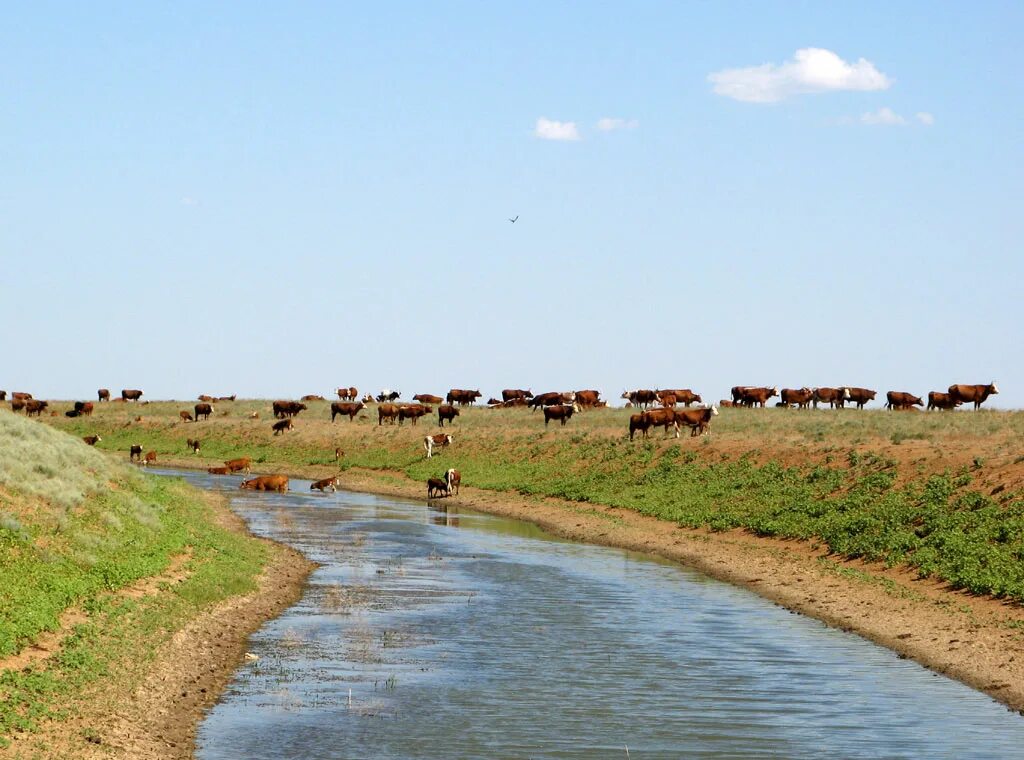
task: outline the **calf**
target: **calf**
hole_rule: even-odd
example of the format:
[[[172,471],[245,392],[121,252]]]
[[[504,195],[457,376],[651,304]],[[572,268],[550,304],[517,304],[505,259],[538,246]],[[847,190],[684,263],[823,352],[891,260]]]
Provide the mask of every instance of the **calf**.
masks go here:
[[[453,424],[454,418],[461,415],[459,409],[454,406],[449,404],[438,406],[438,414],[439,426],[443,428],[446,420],[451,424]]]
[[[448,446],[455,440],[453,435],[440,433],[442,434],[427,435],[424,439],[424,448],[426,452],[426,458],[432,458],[434,448],[443,448]]]
[[[220,475],[225,475],[229,474],[229,469],[226,467],[211,467],[207,468],[207,472],[211,474]]]
[[[560,426],[564,426],[574,413],[574,406],[563,404],[559,405],[546,406],[543,410],[545,423],[545,428],[552,419],[560,420]]]
[[[91,436],[86,436],[82,439],[86,444],[90,446],[94,446],[103,439],[98,435],[93,435]]]
[[[186,410],[180,410],[179,413],[179,417],[182,422],[185,423],[193,421],[192,415]]]
[[[952,385],[947,389],[950,396],[962,403],[973,402],[975,410],[979,410],[980,406],[990,395],[994,395],[999,393],[998,389],[994,381],[987,385],[964,385],[958,384]]]
[[[130,446],[130,461],[133,461],[137,458],[141,460],[142,456],[142,448],[141,444],[135,444]]]
[[[194,454],[198,454],[201,448],[199,439],[187,439],[186,444],[187,448],[191,449]]]
[[[427,480],[427,492],[428,500],[440,496],[446,496],[450,495],[447,482],[440,478],[432,477]]]
[[[927,410],[937,409],[942,410],[948,410],[953,409],[963,404],[959,399],[955,399],[951,394],[934,391],[928,393],[928,399]]]
[[[238,488],[243,489],[261,491],[267,491],[286,492],[288,489],[289,478],[284,475],[275,475],[261,476],[248,480],[242,482]]]
[[[248,457],[244,457],[227,460],[224,463],[231,473],[243,471],[248,474],[251,470],[251,459]]]
[[[141,462],[144,467],[152,463],[155,463],[157,459],[157,453],[154,451],[148,451],[145,455]]]
[[[334,422],[336,417],[340,415],[349,416],[350,421],[354,421],[355,416],[363,409],[365,408],[365,404],[361,402],[357,403],[351,402],[333,402],[331,405],[331,421]]]
[[[906,392],[890,391],[887,394],[887,401],[885,406],[891,410],[908,410],[915,406],[919,406],[923,405],[922,399]]]
[[[272,425],[273,435],[279,435],[285,432],[285,431],[293,429],[293,421],[290,417],[277,422]]]
[[[194,406],[195,420],[197,423],[201,418],[208,421],[210,414],[216,410],[211,404],[203,402],[205,403],[198,403]]]
[[[438,396],[429,394],[417,394],[413,396],[413,400],[425,404],[438,405],[444,403],[444,399]]]
[[[733,400],[723,399],[718,402],[718,407],[733,407],[737,405]]]
[[[335,476],[312,482],[309,490],[320,490],[322,493],[329,489],[332,493],[336,491],[337,481],[337,477]]]
[[[678,425],[684,425],[691,428],[691,438],[700,434],[708,434],[712,417],[718,415],[718,409],[713,405],[710,407],[695,409],[689,409],[677,410],[675,413],[675,420]]]
[[[445,479],[449,493],[453,493],[458,496],[461,483],[461,474],[457,469],[451,468],[445,472]]]

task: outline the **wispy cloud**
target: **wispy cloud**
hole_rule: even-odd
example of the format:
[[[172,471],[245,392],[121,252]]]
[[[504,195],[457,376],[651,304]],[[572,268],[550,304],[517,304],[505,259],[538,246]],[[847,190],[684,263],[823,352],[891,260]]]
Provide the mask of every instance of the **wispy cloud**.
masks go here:
[[[575,122],[565,122],[550,120],[544,117],[537,118],[537,120],[534,132],[535,136],[541,139],[561,141],[577,141],[581,139],[579,131]]]
[[[635,129],[639,127],[639,121],[635,119],[627,119],[607,117],[602,117],[597,123],[597,129],[603,131],[611,131],[629,129]]]
[[[876,68],[874,64],[862,57],[853,63],[849,63],[832,51],[818,48],[798,49],[792,59],[781,64],[768,63],[757,66],[727,69],[711,73],[708,78],[716,94],[744,102],[773,103],[798,95],[843,91],[873,91],[889,89],[893,81]]]
[[[918,121],[922,124],[926,126],[931,126],[935,123],[935,119],[932,113],[926,112],[918,112],[915,116]]]
[[[860,123],[871,126],[906,126],[908,122],[904,117],[896,113],[890,107],[882,107],[875,111],[863,113],[860,118]]]

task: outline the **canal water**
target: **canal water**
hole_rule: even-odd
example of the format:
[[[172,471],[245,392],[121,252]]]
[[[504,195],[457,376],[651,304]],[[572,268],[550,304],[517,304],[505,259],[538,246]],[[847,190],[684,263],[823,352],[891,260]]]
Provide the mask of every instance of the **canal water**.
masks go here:
[[[175,471],[198,486],[231,492],[234,507],[256,533],[289,543],[320,564],[300,602],[255,634],[249,648],[259,659],[245,664],[199,729],[197,757],[207,760],[302,758],[400,759],[413,758],[628,758],[635,760],[690,758],[1024,758],[1024,719],[984,695],[857,637],[788,612],[756,596],[673,564],[622,550],[561,541],[528,524],[460,509],[456,497],[440,505],[357,493],[310,494],[308,481],[292,480],[292,492],[281,495],[237,491],[238,479]]]

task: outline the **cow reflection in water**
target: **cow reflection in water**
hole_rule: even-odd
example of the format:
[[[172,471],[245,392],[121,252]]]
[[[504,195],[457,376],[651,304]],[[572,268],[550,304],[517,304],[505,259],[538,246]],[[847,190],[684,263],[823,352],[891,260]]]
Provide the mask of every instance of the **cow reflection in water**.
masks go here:
[[[445,506],[437,506],[437,511],[430,513],[430,522],[436,525],[451,527],[458,527],[460,523],[459,513],[457,507],[451,507]]]

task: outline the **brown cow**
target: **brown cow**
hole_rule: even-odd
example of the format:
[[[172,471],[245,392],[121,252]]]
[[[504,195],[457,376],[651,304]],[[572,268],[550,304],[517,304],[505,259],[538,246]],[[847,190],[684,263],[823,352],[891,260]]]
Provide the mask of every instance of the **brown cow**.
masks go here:
[[[98,402],[110,402],[110,393],[109,389],[103,388],[98,389]]]
[[[296,416],[302,411],[307,409],[306,405],[300,402],[279,400],[273,402],[272,406],[273,412],[275,417],[281,419]]]
[[[82,439],[87,445],[94,446],[103,439],[98,435],[93,435],[91,436],[86,436]]]
[[[181,421],[186,423],[193,421],[192,414],[185,410],[180,410],[179,413],[179,417]]]
[[[846,398],[857,405],[857,409],[863,409],[865,404],[875,399],[877,391],[871,389],[852,387],[845,387]]]
[[[681,403],[688,407],[694,403],[702,403],[702,398],[700,394],[696,394],[690,389],[667,389],[660,392],[670,394],[675,396],[677,403]]]
[[[645,417],[645,412],[630,415],[629,426],[629,430],[630,440],[632,441],[637,430],[642,432],[643,438],[647,438],[649,429],[651,425],[651,420]]]
[[[147,466],[152,463],[155,463],[157,459],[157,453],[154,451],[148,451],[145,455],[141,463],[143,466]]]
[[[565,404],[547,406],[543,409],[545,424],[546,428],[550,420],[554,419],[559,420],[561,426],[565,426],[567,422],[572,416],[574,412],[574,406]]]
[[[449,446],[454,440],[454,435],[440,433],[426,436],[424,439],[424,446],[427,458],[432,458],[434,448],[443,448]]]
[[[7,392],[4,390],[0,390],[0,401],[5,401],[7,397]]]
[[[439,405],[444,403],[444,399],[438,396],[427,394],[417,394],[413,396],[413,401],[416,401],[425,404]]]
[[[243,471],[248,474],[251,470],[251,458],[247,457],[243,457],[230,460],[226,460],[224,463],[229,472],[236,472]]]
[[[533,396],[526,404],[533,409],[554,405],[570,405],[575,402],[575,393],[547,392]]]
[[[667,408],[660,408],[658,409],[653,409],[642,412],[648,427],[663,427],[667,436],[669,432],[669,425],[673,426],[675,430],[675,437],[679,438],[679,432],[678,425],[675,421],[675,411]]]
[[[344,454],[343,450],[339,447],[338,446],[335,450],[335,457],[336,461],[340,461]]]
[[[19,399],[11,399],[11,408],[13,412],[18,412],[25,408],[27,402],[23,400]]]
[[[582,408],[592,408],[598,405],[600,401],[600,393],[598,390],[588,389],[575,391],[575,402]]]
[[[18,400],[25,401],[32,400],[34,396],[30,393],[24,392],[12,392],[11,396],[13,400]]]
[[[962,403],[973,402],[975,411],[979,409],[981,404],[991,395],[995,395],[999,393],[998,389],[994,381],[987,385],[965,385],[959,384],[951,385],[948,389],[949,395]]]
[[[461,406],[466,405],[473,405],[477,399],[481,397],[482,393],[478,390],[453,389],[448,392],[445,403],[452,404],[456,403]]]
[[[143,394],[143,391],[138,389],[122,389],[121,394],[121,398],[125,401],[138,401]]]
[[[885,406],[891,410],[908,410],[913,406],[922,406],[923,402],[921,398],[907,392],[889,391],[887,394],[887,401]]]
[[[740,391],[739,398],[740,404],[744,406],[752,407],[759,404],[763,409],[769,398],[779,395],[777,387],[737,387]],[[733,388],[734,394],[737,388]]]
[[[310,490],[318,490],[323,493],[328,489],[334,493],[337,489],[337,476],[334,476],[327,478],[311,483]]]
[[[800,409],[808,409],[814,397],[814,393],[810,388],[804,387],[798,390],[796,389],[782,389],[781,394],[781,401],[787,407],[795,403]]]
[[[197,403],[194,407],[195,421],[198,422],[201,418],[208,421],[210,414],[215,411],[214,407],[208,403]]]
[[[338,388],[336,392],[340,400],[345,401],[355,401],[358,395],[358,389],[355,387],[349,387],[347,388]]]
[[[367,406],[361,402],[357,403],[351,402],[332,402],[331,407],[331,419],[333,423],[338,415],[349,416],[350,421],[354,421],[355,416],[363,409]]]
[[[502,400],[506,402],[516,399],[528,400],[534,397],[531,390],[513,389],[506,389],[502,391]]]
[[[368,404],[375,403],[375,398],[370,394],[368,393],[363,396],[361,400],[364,404]]]
[[[446,420],[451,424],[453,424],[454,418],[461,415],[458,408],[449,404],[438,406],[438,414],[439,426],[443,428]]]
[[[233,402],[237,399],[237,394],[231,394],[233,395],[217,397],[215,401],[222,402],[226,402],[228,401]]]
[[[130,446],[130,461],[133,461],[137,458],[141,460],[142,456],[142,448],[141,444],[135,444]]]
[[[660,405],[664,408],[674,408],[676,405],[676,396],[671,393],[665,393],[659,396],[659,401]]]
[[[848,388],[841,388],[819,387],[813,389],[813,407],[817,409],[819,403],[828,403],[831,408],[843,408],[848,397]]]
[[[405,419],[410,419],[413,425],[417,424],[419,418],[429,413],[433,413],[433,407],[420,405],[403,405],[399,406],[398,415],[398,419],[399,425],[403,424]]]
[[[677,425],[684,425],[691,428],[691,438],[700,434],[708,434],[711,420],[712,417],[718,415],[717,407],[713,406],[697,409],[689,409],[677,410],[675,413],[675,421]]]
[[[928,399],[927,410],[937,409],[942,410],[951,410],[962,404],[961,400],[953,398],[952,394],[934,391],[928,393]]]
[[[272,425],[273,435],[278,435],[284,433],[285,431],[293,429],[293,421],[290,417],[277,422]]]
[[[393,424],[398,417],[399,412],[399,408],[396,404],[390,403],[381,403],[378,408],[378,425],[381,426],[386,418],[389,424]]]
[[[461,474],[457,469],[451,468],[445,472],[445,480],[450,494],[453,493],[458,496],[461,483]]]
[[[211,467],[207,468],[207,472],[211,474],[220,475],[225,475],[229,474],[229,469],[226,467]]]
[[[212,395],[204,394],[200,394],[198,397],[198,401],[205,402],[209,403],[215,400]]]
[[[436,498],[440,495],[445,496],[450,496],[450,492],[446,481],[440,478],[430,477],[427,482],[427,493],[428,499]]]
[[[624,391],[620,398],[626,399],[634,406],[645,408],[654,404],[657,400],[657,396],[656,391],[647,389],[637,389],[632,391]]]
[[[41,416],[42,411],[46,409],[48,405],[48,401],[42,400],[31,399],[26,402],[26,413],[28,417],[34,414],[37,416]]]
[[[718,407],[733,407],[737,405],[733,400],[723,399],[718,402]]]
[[[240,489],[254,490],[259,491],[269,491],[286,492],[288,489],[289,478],[284,475],[274,474],[276,475],[260,476],[249,480],[243,481],[240,485]]]
[[[201,447],[199,439],[192,439],[188,438],[186,442],[186,446],[195,454],[199,453]]]
[[[76,401],[74,404],[74,411],[83,416],[91,416],[94,410],[94,404],[91,402],[86,402]]]
[[[308,394],[301,397],[300,401],[321,401],[325,400],[324,396],[313,394]]]

